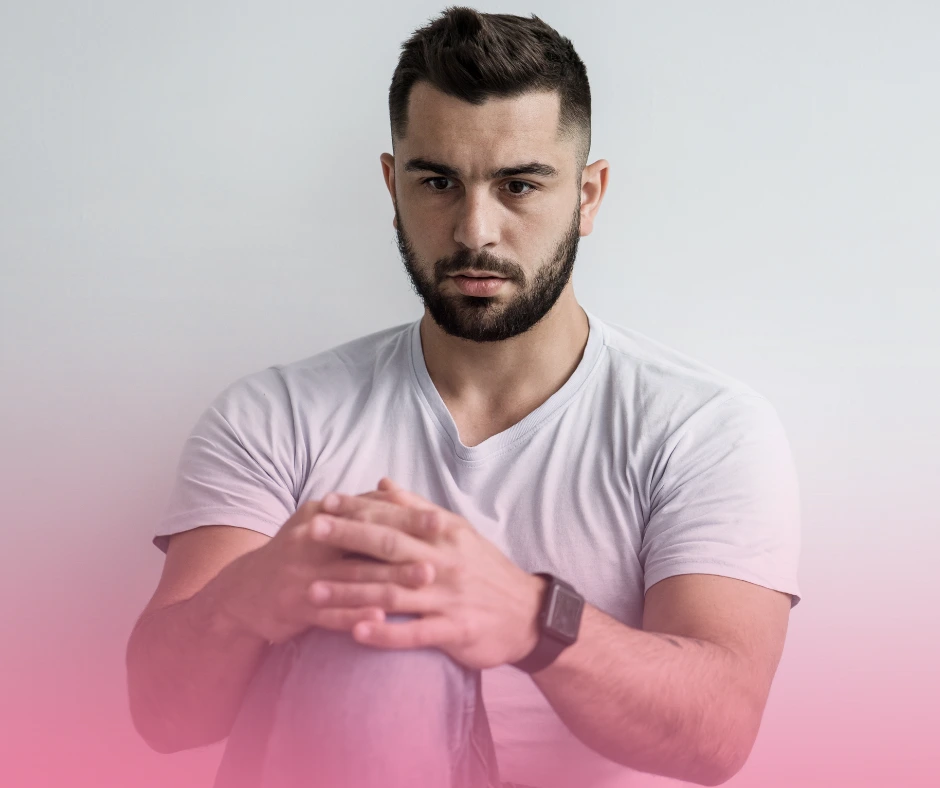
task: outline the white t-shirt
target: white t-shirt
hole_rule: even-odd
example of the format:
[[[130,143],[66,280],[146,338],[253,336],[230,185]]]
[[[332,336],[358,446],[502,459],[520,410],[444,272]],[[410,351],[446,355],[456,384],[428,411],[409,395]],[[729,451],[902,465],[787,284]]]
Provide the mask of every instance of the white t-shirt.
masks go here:
[[[583,357],[571,377],[547,401],[515,425],[473,447],[462,445],[454,422],[426,370],[417,321],[390,328],[290,364],[274,366],[238,380],[223,391],[203,414],[184,445],[173,494],[152,541],[165,552],[169,535],[208,524],[227,524],[273,535],[300,503],[335,491],[355,495],[375,488],[382,475],[463,516],[525,571],[548,571],[572,583],[590,603],[631,627],[641,627],[644,594],[654,583],[676,574],[703,573],[736,578],[790,594],[798,602],[797,566],[800,542],[799,492],[787,440],[774,408],[751,388],[636,332],[604,322],[588,312],[590,331]],[[569,732],[529,676],[510,666],[483,671],[483,691],[503,780],[547,788],[625,788],[635,773],[591,751]]]

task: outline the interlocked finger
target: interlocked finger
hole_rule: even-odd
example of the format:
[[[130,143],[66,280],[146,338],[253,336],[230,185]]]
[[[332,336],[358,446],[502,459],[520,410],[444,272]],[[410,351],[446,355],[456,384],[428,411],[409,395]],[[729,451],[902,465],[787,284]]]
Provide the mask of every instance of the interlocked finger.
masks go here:
[[[317,573],[318,580],[358,583],[392,583],[411,588],[420,588],[434,581],[436,573],[433,564],[422,562],[396,564],[374,561],[364,561],[352,559],[346,559],[331,562],[320,569]]]
[[[343,550],[368,556],[391,563],[427,562],[434,563],[438,553],[432,545],[391,526],[334,516],[319,514],[313,520],[310,526],[310,534],[315,541]]]
[[[387,613],[426,613],[435,610],[439,605],[434,591],[408,589],[392,583],[352,583],[317,580],[310,588],[310,598],[314,604],[326,608],[378,608]]]
[[[353,496],[331,493],[322,500],[322,511],[351,519],[387,525],[419,538],[424,538],[433,534],[433,530],[428,528],[426,515],[423,511],[399,505],[391,500],[392,496],[385,493],[370,494],[366,496]]]
[[[350,631],[357,623],[365,621],[373,623],[380,623],[384,621],[384,612],[378,608],[325,608],[311,607],[309,614],[306,618],[309,625],[335,631]]]

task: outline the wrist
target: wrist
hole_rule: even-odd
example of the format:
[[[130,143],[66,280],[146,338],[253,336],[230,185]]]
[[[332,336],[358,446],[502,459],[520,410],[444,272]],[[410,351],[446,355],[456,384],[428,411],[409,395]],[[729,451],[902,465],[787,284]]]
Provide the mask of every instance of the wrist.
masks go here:
[[[523,596],[524,602],[522,606],[521,621],[517,631],[521,633],[521,637],[514,654],[506,662],[515,663],[529,655],[535,649],[541,635],[539,619],[545,592],[548,586],[548,582],[545,578],[532,574],[526,574],[525,592]]]
[[[544,580],[540,609],[537,615],[537,627],[538,635],[535,646],[525,657],[511,664],[524,672],[532,674],[543,670],[554,662],[562,652],[575,643],[578,637],[585,601],[583,596],[567,582],[548,573],[539,573],[535,574]]]

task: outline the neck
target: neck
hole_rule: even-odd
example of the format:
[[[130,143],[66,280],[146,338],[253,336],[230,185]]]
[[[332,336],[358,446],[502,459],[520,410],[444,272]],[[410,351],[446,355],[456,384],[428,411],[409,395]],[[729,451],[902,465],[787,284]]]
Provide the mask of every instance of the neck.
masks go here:
[[[479,343],[455,337],[443,332],[426,311],[420,326],[422,344],[426,367],[435,386],[448,407],[474,411],[529,412],[546,400],[566,382],[581,360],[589,333],[589,323],[586,313],[576,301],[570,283],[549,313],[527,332],[504,341]]]

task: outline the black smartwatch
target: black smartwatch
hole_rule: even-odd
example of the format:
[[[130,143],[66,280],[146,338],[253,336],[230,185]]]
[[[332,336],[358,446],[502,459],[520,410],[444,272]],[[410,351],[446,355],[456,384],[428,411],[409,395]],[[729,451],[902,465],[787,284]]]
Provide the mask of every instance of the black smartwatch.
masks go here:
[[[535,574],[547,580],[548,584],[545,590],[538,618],[539,639],[534,649],[522,660],[512,663],[514,667],[531,674],[548,667],[560,654],[566,648],[577,641],[584,604],[584,598],[568,583],[550,574],[544,573]]]

